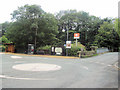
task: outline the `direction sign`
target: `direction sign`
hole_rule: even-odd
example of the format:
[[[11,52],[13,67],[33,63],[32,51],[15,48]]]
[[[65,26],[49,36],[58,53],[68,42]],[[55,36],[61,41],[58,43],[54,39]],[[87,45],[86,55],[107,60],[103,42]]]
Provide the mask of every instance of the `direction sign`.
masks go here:
[[[79,33],[74,33],[74,39],[79,39],[80,35]]]
[[[71,41],[66,41],[66,48],[71,48]]]

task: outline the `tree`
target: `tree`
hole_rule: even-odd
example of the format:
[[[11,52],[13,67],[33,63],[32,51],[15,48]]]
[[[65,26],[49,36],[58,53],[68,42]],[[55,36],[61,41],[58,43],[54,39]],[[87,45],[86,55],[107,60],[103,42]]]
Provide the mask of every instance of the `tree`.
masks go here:
[[[69,30],[69,40],[74,41],[73,34],[74,33],[80,33],[80,37],[79,42],[84,45],[88,47],[90,47],[91,43],[92,45],[95,39],[95,35],[97,35],[98,31],[99,28],[102,23],[102,20],[99,18],[94,16],[90,16],[89,13],[82,11],[77,12],[76,10],[67,10],[63,11],[60,11],[56,16],[56,17],[58,21],[59,33],[58,37],[60,40],[64,40],[65,41],[66,39],[65,34],[63,35],[62,29],[65,29],[66,32],[68,28]]]
[[[2,35],[6,35],[4,34],[6,33],[9,26],[10,26],[10,22],[5,22],[1,24],[0,24],[2,28]]]
[[[118,18],[117,20],[116,18],[114,24],[115,30],[118,34],[120,37],[120,19]]]
[[[5,35],[3,35],[0,39],[0,43],[4,44],[5,43],[11,43],[10,39],[9,41],[8,38],[5,37]]]
[[[29,43],[34,44],[36,43],[36,48],[40,46],[48,45],[55,44],[53,43],[57,40],[56,37],[57,32],[58,34],[57,29],[57,21],[53,15],[45,12],[42,10],[40,6],[34,5],[24,5],[26,6],[19,7],[17,11],[16,9],[11,15],[12,15],[12,18],[14,22],[9,26],[8,31],[6,35],[11,41],[15,43],[17,49],[23,49],[23,50],[27,49],[27,46]]]
[[[96,36],[96,40],[95,41],[98,45],[100,47],[107,47],[113,51],[118,50],[118,48],[120,44],[119,40],[120,40],[119,36],[118,35],[115,31],[114,29],[114,25],[111,21],[110,23],[108,22],[104,22],[100,27],[98,31],[99,32]]]

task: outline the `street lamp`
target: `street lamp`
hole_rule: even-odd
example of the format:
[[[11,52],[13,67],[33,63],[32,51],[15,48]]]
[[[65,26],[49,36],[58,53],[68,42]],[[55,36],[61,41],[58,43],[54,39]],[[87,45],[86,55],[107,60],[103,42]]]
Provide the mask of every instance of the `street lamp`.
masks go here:
[[[66,56],[68,56],[68,48],[66,48]],[[65,41],[68,41],[68,33],[69,35],[68,30],[70,29],[67,29],[67,40]],[[62,32],[65,32],[65,29],[63,29]]]
[[[62,32],[65,32],[65,29],[63,29]]]

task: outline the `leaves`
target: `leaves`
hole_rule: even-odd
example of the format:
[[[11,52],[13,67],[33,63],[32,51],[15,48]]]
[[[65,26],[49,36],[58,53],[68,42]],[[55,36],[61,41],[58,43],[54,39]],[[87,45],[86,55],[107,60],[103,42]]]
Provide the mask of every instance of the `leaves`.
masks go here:
[[[10,40],[14,42],[16,46],[16,48],[26,48],[26,50],[29,43],[34,44],[35,42],[35,36],[37,39],[37,47],[49,44],[53,44],[54,41],[55,43],[56,37],[57,32],[58,34],[57,27],[57,21],[54,16],[55,15],[49,14],[51,13],[46,13],[42,10],[40,6],[34,5],[24,5],[26,6],[19,7],[17,11],[16,9],[12,14],[13,18],[12,18],[14,21],[8,29],[8,31],[6,35],[6,36],[11,39]],[[52,35],[50,34],[51,32],[52,34]]]
[[[120,44],[119,39],[120,41],[120,38],[118,38],[118,34],[115,32],[114,28],[114,24],[111,22],[104,22],[100,27],[98,31],[99,32],[96,36],[96,40],[94,41],[99,45],[97,46],[102,47],[115,48],[116,47],[117,48]]]
[[[4,35],[0,38],[0,42],[4,43],[2,44],[7,43],[11,43],[10,39],[9,41],[8,39],[8,37],[7,39]]]
[[[120,19],[118,18],[119,19],[115,19],[114,25],[115,29],[119,36],[120,38]]]

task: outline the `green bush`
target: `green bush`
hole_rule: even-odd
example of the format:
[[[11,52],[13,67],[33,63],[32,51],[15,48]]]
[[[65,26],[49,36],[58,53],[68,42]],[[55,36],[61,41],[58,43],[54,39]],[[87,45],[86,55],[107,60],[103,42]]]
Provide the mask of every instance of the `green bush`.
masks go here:
[[[77,47],[76,44],[77,43],[71,44],[71,49],[68,49],[68,55],[71,56],[78,56],[78,53],[76,52],[81,51],[81,49],[82,47],[85,51],[85,46],[84,46],[78,42]]]
[[[5,38],[7,37],[3,35],[0,39],[0,43],[11,43],[10,39],[9,41],[8,38]]]
[[[43,46],[36,49],[39,50],[48,50],[47,54],[50,54],[51,52],[51,46],[49,45],[45,45],[47,46]]]
[[[96,56],[99,54],[94,54],[92,55],[86,55],[80,57],[82,58],[86,58]]]
[[[45,46],[39,47],[38,50],[40,49],[49,50],[51,49],[51,46],[47,45]]]
[[[5,50],[5,46],[4,45],[0,45],[0,52],[4,52]]]
[[[7,39],[5,35],[3,35],[0,39],[0,44],[1,42],[0,49],[0,53],[1,51],[4,52],[5,50],[5,46],[1,44],[4,43],[2,44],[7,43],[12,43],[9,39],[8,41],[8,37]]]

